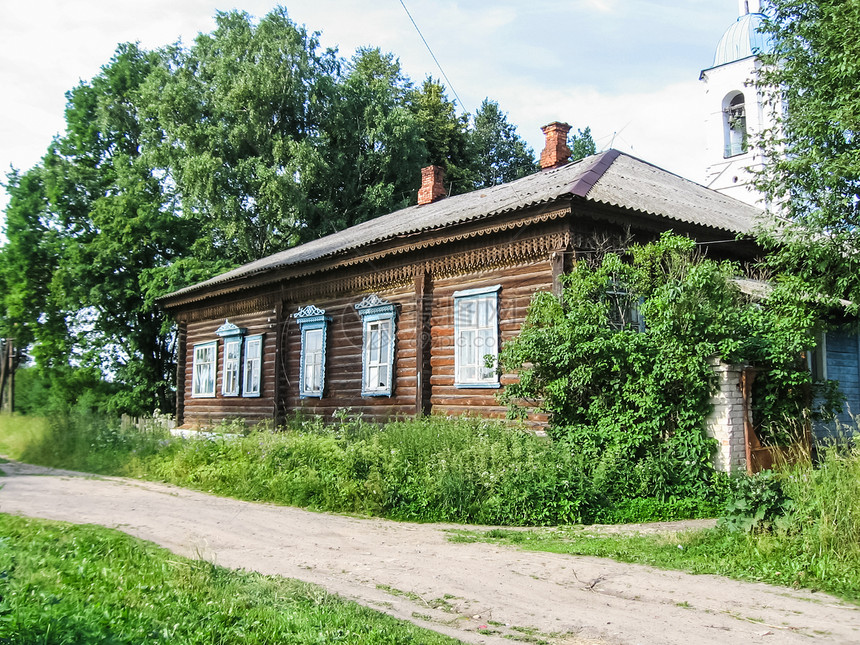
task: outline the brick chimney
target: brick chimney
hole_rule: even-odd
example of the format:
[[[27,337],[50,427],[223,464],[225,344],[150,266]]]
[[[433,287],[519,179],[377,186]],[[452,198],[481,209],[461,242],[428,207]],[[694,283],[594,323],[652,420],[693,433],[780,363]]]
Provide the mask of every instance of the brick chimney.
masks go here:
[[[437,201],[446,196],[446,192],[444,188],[444,169],[439,166],[432,165],[422,169],[422,183],[418,195],[418,205],[425,205]]]
[[[541,154],[540,161],[540,165],[542,169],[554,168],[566,164],[570,160],[571,151],[567,144],[567,136],[571,127],[568,123],[553,122],[541,128],[546,138],[545,147]]]

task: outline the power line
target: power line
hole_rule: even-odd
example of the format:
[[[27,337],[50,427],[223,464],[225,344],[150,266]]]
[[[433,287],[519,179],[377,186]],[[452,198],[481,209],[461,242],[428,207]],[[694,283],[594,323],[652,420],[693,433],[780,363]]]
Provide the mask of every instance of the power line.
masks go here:
[[[440,63],[429,45],[411,14],[405,5],[403,0],[399,0],[401,5],[415,28],[417,32],[437,66],[439,70],[461,107],[461,109],[465,109],[464,105],[446,74]]]

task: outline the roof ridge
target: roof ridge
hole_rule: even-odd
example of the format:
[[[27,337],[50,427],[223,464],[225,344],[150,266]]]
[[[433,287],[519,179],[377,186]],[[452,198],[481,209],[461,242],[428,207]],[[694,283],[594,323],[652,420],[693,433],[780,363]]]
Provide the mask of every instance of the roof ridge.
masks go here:
[[[597,155],[591,167],[569,186],[566,191],[573,195],[585,198],[594,186],[614,162],[622,153],[615,149],[611,149]]]

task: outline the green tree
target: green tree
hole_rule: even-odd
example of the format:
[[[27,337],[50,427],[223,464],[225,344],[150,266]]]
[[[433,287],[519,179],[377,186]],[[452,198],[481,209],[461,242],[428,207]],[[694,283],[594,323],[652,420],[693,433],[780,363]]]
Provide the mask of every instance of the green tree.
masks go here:
[[[419,125],[407,102],[413,88],[394,56],[374,49],[359,49],[350,61],[343,65],[345,73],[338,79],[333,102],[320,127],[320,134],[315,144],[323,162],[304,174],[304,181],[312,208],[307,214],[307,225],[303,230],[302,239],[336,231],[408,205],[417,191],[422,164],[427,156]]]
[[[571,132],[568,137],[568,145],[571,150],[571,160],[576,161],[596,153],[597,149],[591,133],[590,127],[586,127],[585,130],[577,129],[576,133]]]
[[[507,121],[507,115],[501,111],[497,102],[485,98],[474,116],[473,128],[469,132],[469,151],[473,167],[474,188],[485,188],[514,180],[535,172],[537,166],[533,151],[517,133],[515,127]]]
[[[173,260],[188,253],[198,227],[178,214],[169,184],[155,174],[148,161],[142,136],[140,87],[161,62],[157,55],[130,44],[119,46],[113,59],[89,82],[83,82],[67,94],[66,132],[52,144],[41,165],[9,182],[10,207],[7,211],[7,244],[3,250],[5,319],[23,330],[21,340],[35,343],[31,353],[57,392],[67,383],[70,396],[81,389],[73,383],[92,382],[101,374],[117,383],[109,403],[113,409],[138,413],[171,407],[172,336],[167,322],[152,300],[171,283],[185,280],[164,272]]]
[[[474,181],[470,168],[471,164],[468,141],[469,116],[466,114],[458,115],[455,102],[449,100],[446,95],[444,86],[429,76],[419,89],[412,91],[410,99],[410,107],[418,122],[427,151],[427,157],[423,165],[438,165],[445,169],[446,184],[450,187],[450,194],[466,193],[474,187]]]
[[[146,103],[149,117],[156,126],[151,136],[160,140],[161,162],[180,190],[184,212],[205,214],[201,238],[194,252],[199,258],[225,258],[234,263],[249,262],[290,246],[307,235],[318,236],[326,230],[307,231],[309,187],[324,173],[325,160],[315,144],[320,128],[332,106],[338,62],[332,50],[321,51],[317,36],[294,24],[283,7],[273,10],[256,24],[246,12],[218,12],[216,29],[210,34],[200,34],[189,51],[174,47],[167,67],[152,77],[147,89]]]
[[[770,211],[775,215],[773,228],[762,239],[775,252],[771,261],[779,269],[788,270],[807,279],[818,292],[838,295],[860,303],[860,138],[860,3],[832,0],[768,0],[763,29],[770,39],[772,51],[762,55],[763,67],[758,81],[765,92],[777,126],[763,133],[762,141],[766,154],[766,166],[759,182],[767,197]]]
[[[626,258],[610,252],[595,267],[581,261],[565,279],[562,297],[547,292],[536,294],[519,337],[504,345],[499,359],[506,370],[517,372],[519,381],[507,386],[502,396],[515,412],[523,401],[531,401],[550,414],[554,437],[570,440],[574,447],[608,468],[643,469],[651,474],[643,482],[669,477],[675,485],[699,485],[709,478],[712,443],[704,431],[715,376],[709,361],[716,356],[728,362],[750,363],[761,369],[754,398],[765,430],[775,439],[785,419],[801,419],[814,397],[806,396],[812,383],[801,352],[814,345],[813,331],[819,317],[798,286],[789,280],[773,291],[762,305],[741,293],[732,279],[741,269],[732,263],[696,258],[694,241],[668,234],[650,245],[631,247]]]

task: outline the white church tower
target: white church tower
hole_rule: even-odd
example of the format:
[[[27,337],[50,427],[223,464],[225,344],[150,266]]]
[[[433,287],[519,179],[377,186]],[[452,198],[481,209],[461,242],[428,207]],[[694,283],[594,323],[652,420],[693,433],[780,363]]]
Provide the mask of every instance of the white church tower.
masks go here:
[[[717,46],[713,66],[702,71],[699,79],[705,84],[707,106],[706,135],[707,166],[705,181],[706,186],[761,208],[765,206],[763,196],[752,186],[754,172],[763,166],[763,152],[754,145],[756,135],[772,124],[762,96],[754,85],[761,63],[755,53],[768,51],[770,46],[767,36],[758,32],[763,17],[759,0],[739,0],[739,19],[728,28]]]

